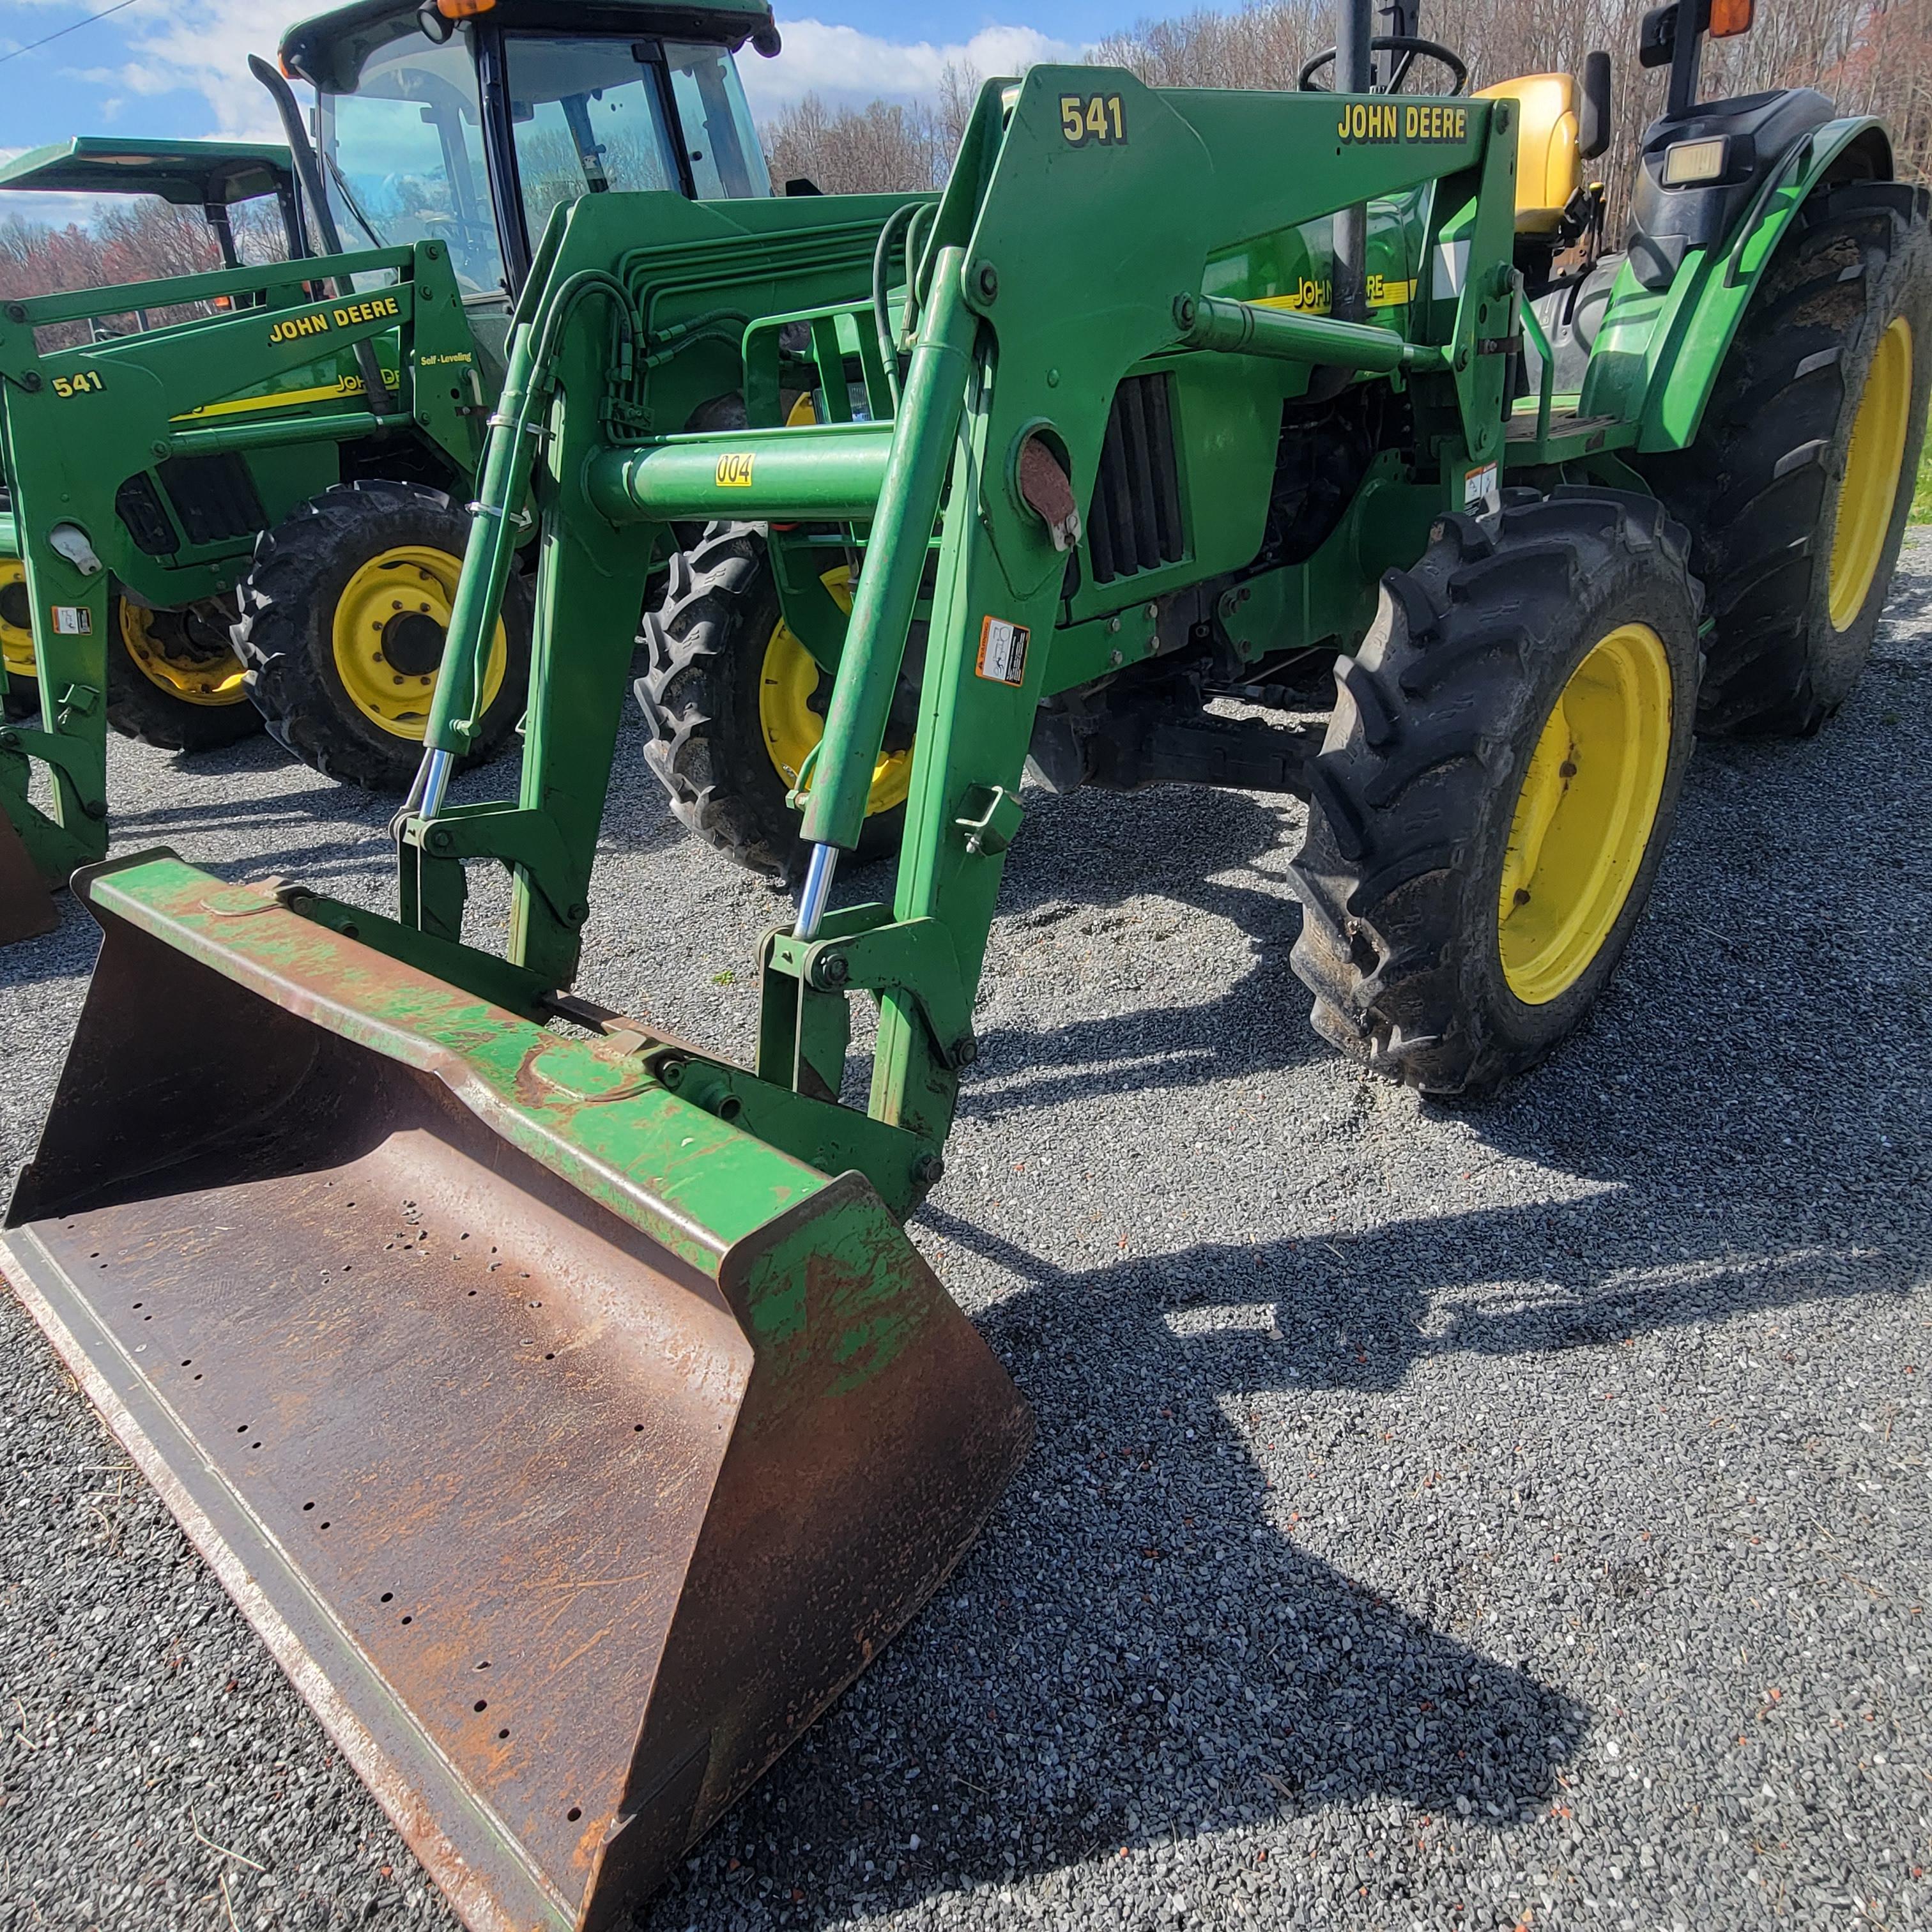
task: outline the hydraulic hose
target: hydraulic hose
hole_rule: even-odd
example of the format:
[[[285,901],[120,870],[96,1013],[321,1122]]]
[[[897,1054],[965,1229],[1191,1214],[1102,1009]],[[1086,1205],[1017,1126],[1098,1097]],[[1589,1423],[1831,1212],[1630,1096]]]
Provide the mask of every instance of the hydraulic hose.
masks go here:
[[[629,290],[604,270],[583,269],[568,275],[542,308],[540,326],[520,316],[514,328],[503,389],[489,424],[490,435],[478,498],[470,506],[472,521],[424,736],[424,756],[406,808],[430,817],[440,808],[455,758],[466,751],[475,729],[486,640],[492,634],[514,554],[514,508],[527,488],[536,434],[534,411],[551,387],[550,368],[563,322],[584,296],[596,291],[612,298],[622,340],[616,374],[621,380],[633,365],[642,331]]]
[[[888,275],[892,245],[900,226],[910,225],[922,203],[907,203],[894,210],[887,218],[880,230],[874,250],[871,279],[871,297],[874,328],[890,393],[896,409],[899,400],[898,344],[892,326],[888,297]]]

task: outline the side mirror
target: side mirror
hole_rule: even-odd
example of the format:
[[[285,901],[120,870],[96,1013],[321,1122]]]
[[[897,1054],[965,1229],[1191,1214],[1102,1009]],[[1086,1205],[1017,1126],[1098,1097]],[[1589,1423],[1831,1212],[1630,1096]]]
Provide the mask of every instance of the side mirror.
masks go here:
[[[1671,3],[1649,9],[1642,16],[1640,26],[1639,57],[1640,64],[1647,69],[1671,64],[1674,54],[1679,8],[1674,0]]]
[[[1612,125],[1612,68],[1610,54],[1601,50],[1588,52],[1583,65],[1579,116],[1579,152],[1581,159],[1593,160],[1606,153],[1610,144]]]

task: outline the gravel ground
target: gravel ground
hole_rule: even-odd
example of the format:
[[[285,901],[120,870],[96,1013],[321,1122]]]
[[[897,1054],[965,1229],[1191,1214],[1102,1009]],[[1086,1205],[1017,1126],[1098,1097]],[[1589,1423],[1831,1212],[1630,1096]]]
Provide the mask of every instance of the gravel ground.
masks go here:
[[[919,1240],[1034,1403],[1040,1444],[975,1556],[886,1658],[707,1843],[644,1921],[651,1930],[800,1926],[1882,1927],[1932,1924],[1928,1695],[1928,1138],[1932,538],[1911,545],[1873,667],[1846,711],[1812,742],[1702,753],[1648,919],[1595,1021],[1549,1066],[1480,1111],[1444,1112],[1352,1073],[1312,1038],[1287,958],[1298,918],[1286,877],[1299,811],[1236,794],[1039,798],[1011,867],[979,1014],[985,1050]],[[104,1928],[452,1926],[439,1898],[10,1300],[0,1298],[7,1383],[0,1496],[0,1925]],[[637,766],[633,735],[611,813],[584,984],[612,1003],[742,1047],[752,1017],[748,951],[776,902],[681,836]],[[117,743],[113,782],[123,849],[165,841],[232,877],[272,870],[355,896],[386,890],[382,812],[256,744],[191,766]],[[92,930],[70,907],[59,933],[8,956],[0,1024],[15,1046],[0,1105],[0,1166],[27,1154],[80,1003]]]

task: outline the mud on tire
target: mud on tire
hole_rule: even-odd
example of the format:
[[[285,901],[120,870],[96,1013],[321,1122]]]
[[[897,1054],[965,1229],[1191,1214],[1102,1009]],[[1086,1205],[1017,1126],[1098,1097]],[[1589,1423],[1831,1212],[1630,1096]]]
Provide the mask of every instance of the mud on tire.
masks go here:
[[[1366,1066],[1435,1096],[1478,1096],[1538,1062],[1580,1023],[1610,977],[1644,908],[1693,746],[1700,591],[1688,566],[1688,535],[1652,499],[1568,488],[1489,516],[1444,518],[1415,568],[1385,576],[1377,617],[1357,658],[1337,661],[1338,700],[1312,774],[1307,836],[1292,868],[1304,919],[1292,963],[1313,995],[1312,1024],[1323,1037]],[[1613,920],[1574,982],[1539,1004],[1516,997],[1504,968],[1498,903],[1517,798],[1545,727],[1578,668],[1600,640],[1630,624],[1654,632],[1669,668],[1668,744],[1654,815]]]

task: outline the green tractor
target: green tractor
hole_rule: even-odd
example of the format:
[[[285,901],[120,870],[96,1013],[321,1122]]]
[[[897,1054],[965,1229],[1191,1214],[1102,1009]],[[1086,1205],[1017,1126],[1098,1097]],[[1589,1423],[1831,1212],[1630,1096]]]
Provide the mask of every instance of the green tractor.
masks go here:
[[[554,212],[520,301],[418,770],[398,820],[399,903],[382,914],[274,879],[236,886],[152,851],[82,874],[104,949],[49,1121],[0,1236],[8,1278],[470,1927],[612,1928],[866,1665],[970,1546],[1027,1446],[1024,1406],[900,1225],[941,1178],[1003,869],[1051,788],[1190,782],[1305,796],[1298,967],[1328,1038],[1429,1094],[1478,1095],[1545,1055],[1584,1018],[1629,940],[1666,844],[1696,726],[1805,731],[1845,696],[1886,596],[1924,422],[1932,298],[1926,196],[1894,180],[1886,131],[1805,92],[1699,103],[1700,0],[1652,16],[1644,53],[1672,69],[1618,259],[1582,165],[1606,126],[1607,63],[1465,94],[1456,53],[1351,1],[1300,93],[1154,91],[1119,70],[1047,66],[982,91],[940,196],[694,202],[671,194],[584,195]],[[642,693],[656,742],[721,847],[805,854],[796,914],[762,942],[755,1054],[742,1065],[573,990],[640,599],[658,562],[679,552]],[[452,805],[449,774],[477,742],[525,503],[538,526],[531,699],[518,796]],[[898,850],[891,901],[836,898],[838,866],[887,818]],[[465,938],[466,868],[507,871],[513,910],[500,950]],[[876,1009],[868,1101],[845,1100],[856,998]],[[1316,653],[1334,680],[1324,728],[1282,722]],[[764,689],[780,623],[810,663],[796,694]],[[200,1016],[194,1030],[154,1028],[157,1000]],[[719,395],[742,398],[743,422],[702,426]]]
[[[273,197],[280,220],[280,252],[292,259],[307,253],[288,151],[271,144],[77,138],[22,154],[0,168],[0,191],[71,194],[98,199],[115,195],[154,196],[173,206],[201,208],[226,268],[239,268],[236,212]],[[106,655],[103,707],[116,729],[170,749],[196,752],[226,743],[260,728],[260,716],[248,705],[242,667],[232,651],[223,614],[191,607],[176,610],[152,609],[122,594],[110,603],[110,632],[119,646]],[[32,717],[40,708],[32,608],[10,496],[0,508],[0,664],[4,664],[6,716],[14,722]],[[93,342],[111,340],[126,328],[146,330],[163,319],[140,306],[119,316],[92,314],[68,332],[83,328]]]
[[[276,70],[251,63],[278,102],[289,147],[88,140],[34,151],[0,170],[0,188],[153,194],[206,209],[226,265],[212,274],[13,302],[0,307],[0,468],[9,496],[0,536],[0,610],[12,723],[0,738],[0,872],[12,880],[14,936],[49,923],[43,890],[106,849],[106,726],[178,750],[204,750],[260,727],[318,771],[375,790],[401,790],[416,768],[470,521],[468,509],[514,305],[545,220],[559,202],[586,194],[656,189],[710,200],[766,196],[770,184],[734,63],[741,46],[778,50],[766,0],[710,0],[696,8],[615,0],[561,8],[537,1],[356,3],[290,30]],[[485,674],[488,701],[468,755],[485,759],[506,743],[523,710],[529,658],[530,550],[500,612]],[[280,200],[285,261],[242,266],[230,211],[268,194]],[[316,141],[311,146],[284,73],[316,88]],[[50,775],[51,809],[29,801],[30,764]],[[644,352],[674,357],[685,344],[670,337]]]

